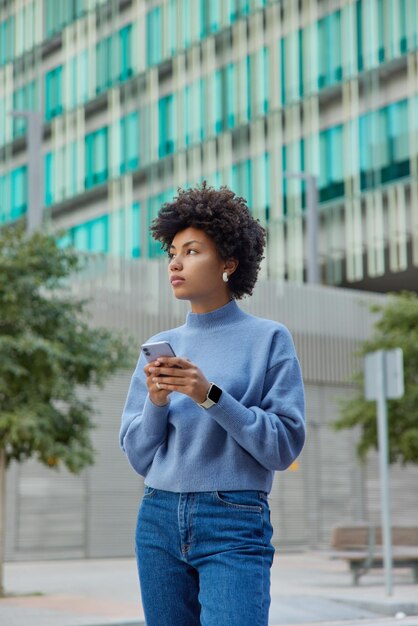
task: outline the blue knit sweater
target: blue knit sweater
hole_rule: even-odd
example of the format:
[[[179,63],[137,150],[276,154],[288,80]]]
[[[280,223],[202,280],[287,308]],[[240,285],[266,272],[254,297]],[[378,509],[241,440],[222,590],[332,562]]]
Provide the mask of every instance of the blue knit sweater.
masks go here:
[[[197,365],[209,381],[214,382],[224,391],[215,407],[205,410],[184,394],[172,392],[168,406],[159,407],[153,404],[147,393],[143,368],[146,362],[141,354],[132,378],[122,418],[120,442],[134,470],[145,477],[146,484],[154,488],[175,492],[230,490],[271,490],[274,470],[285,470],[300,453],[305,440],[304,393],[301,372],[290,333],[282,324],[247,314],[233,300],[225,306],[205,314],[188,313],[185,325],[153,336],[149,341],[169,341],[177,355],[187,358]]]

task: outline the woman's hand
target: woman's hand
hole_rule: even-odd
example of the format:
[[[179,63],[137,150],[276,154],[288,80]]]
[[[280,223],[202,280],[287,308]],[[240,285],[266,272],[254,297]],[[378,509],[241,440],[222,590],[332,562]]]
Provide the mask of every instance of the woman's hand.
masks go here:
[[[210,384],[198,367],[186,359],[179,357],[161,357],[154,362],[146,366],[144,370],[147,376],[147,384],[150,397],[154,404],[162,405],[168,403],[168,396],[171,392],[176,391],[186,395],[199,404],[205,401]]]
[[[170,391],[162,389],[161,385],[157,385],[155,379],[155,371],[160,367],[160,363],[157,360],[148,364],[144,367],[144,371],[146,376],[146,383],[149,395],[151,400],[155,405],[159,406],[163,406],[167,404],[169,400],[168,398]]]

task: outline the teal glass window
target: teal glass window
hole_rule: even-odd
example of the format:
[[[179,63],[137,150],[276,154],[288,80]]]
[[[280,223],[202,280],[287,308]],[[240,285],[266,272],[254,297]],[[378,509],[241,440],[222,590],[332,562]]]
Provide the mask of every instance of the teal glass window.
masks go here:
[[[381,130],[384,134],[380,135],[387,144],[385,159],[386,162],[381,163],[381,179],[383,183],[406,176],[410,175],[409,142],[408,111],[408,101],[404,100],[391,104],[380,111],[381,123]],[[382,153],[378,149],[378,155]]]
[[[13,110],[16,111],[26,110],[26,86],[13,92]],[[24,117],[14,117],[13,120],[13,139],[26,133],[27,122]]]
[[[54,202],[54,190],[55,168],[55,159],[54,154],[52,152],[45,154],[44,165],[44,190],[45,196],[44,198],[45,206],[51,206]]]
[[[89,87],[88,83],[89,69],[89,54],[87,49],[77,55],[71,58],[67,66],[67,70],[69,73],[69,80],[70,88],[68,96],[69,107],[74,108],[88,101],[88,93]]]
[[[235,22],[239,17],[244,17],[248,15],[250,10],[250,0],[229,0],[228,5],[229,3],[229,19],[231,23]]]
[[[14,16],[10,16],[10,17],[0,23],[0,67],[5,64],[9,63],[14,57],[15,44],[14,46],[15,39],[14,35],[15,27]]]
[[[0,224],[7,223],[10,219],[10,213],[11,193],[10,186],[11,178],[10,173],[7,173],[2,176],[0,174]]]
[[[280,79],[281,99],[281,103],[283,106],[286,102],[286,77],[285,54],[285,42],[284,38],[281,38],[280,43]]]
[[[302,92],[302,83],[301,78],[302,72],[300,66],[302,62],[302,52],[299,47],[302,42],[299,31],[293,31],[281,40],[281,62],[282,74],[281,78],[282,84],[282,100],[283,104],[296,101],[300,99]]]
[[[248,89],[249,93],[248,100],[249,104],[248,119],[258,115],[264,115],[268,112],[269,104],[269,89],[268,66],[269,61],[267,48],[263,47],[248,57]]]
[[[266,223],[268,223],[270,219],[271,201],[271,191],[270,193],[271,185],[271,175],[270,160],[270,156],[267,151],[264,156],[265,179],[264,190],[265,195],[264,198],[265,213],[266,219]]]
[[[139,165],[139,115],[137,111],[135,111],[120,119],[120,126],[121,148],[121,154],[120,173],[123,174],[123,173],[137,169]]]
[[[13,92],[13,111],[33,111],[38,109],[38,97],[37,92],[38,88],[37,81],[33,80]],[[26,131],[27,122],[25,118],[21,117],[15,117],[13,120],[13,137],[15,138],[24,134]]]
[[[149,67],[157,64],[162,60],[162,25],[161,8],[158,6],[151,10],[147,14],[146,30],[147,44],[147,63]]]
[[[96,93],[101,93],[109,88],[119,80],[122,81],[127,79],[132,76],[133,72],[132,65],[132,25],[129,24],[118,32],[100,40],[96,45]],[[116,64],[116,59],[119,59],[119,68]]]
[[[70,23],[79,17],[84,13],[86,0],[67,0],[63,2],[59,2],[56,0],[44,0],[44,9],[43,13],[45,17],[44,21],[47,38],[51,36],[62,29],[66,25]]]
[[[399,20],[400,40],[399,45],[400,53],[403,54],[409,51],[415,50],[418,46],[418,6],[416,2],[409,2],[409,0],[399,0],[395,5],[399,14],[398,18]]]
[[[257,211],[257,217],[260,218],[263,224],[268,223],[270,216],[271,199],[270,190],[271,181],[270,178],[270,162],[269,153],[266,152],[255,157],[252,159],[253,177],[258,183],[257,194],[253,193],[252,198],[252,205],[255,211]]]
[[[204,87],[203,80],[199,79],[190,84],[185,87],[184,98],[184,113],[185,135],[185,140],[186,146],[194,145],[202,141],[204,137],[204,123],[205,117],[204,104]]]
[[[168,30],[168,52],[169,56],[173,56],[177,51],[178,47],[178,43],[177,39],[178,37],[177,12],[178,0],[168,0],[167,11],[168,9],[168,22],[170,26]]]
[[[62,66],[58,66],[46,74],[45,79],[45,116],[47,120],[51,120],[55,116],[62,114],[63,109],[62,104]]]
[[[70,171],[69,173],[67,195],[73,196],[77,194],[78,190],[77,182],[78,162],[78,142],[75,140],[70,143],[67,147],[68,153],[68,159]]]
[[[360,164],[360,177],[362,189],[370,188],[410,175],[408,112],[408,101],[404,100],[392,104],[379,110],[369,112],[359,118]]]
[[[286,217],[288,212],[288,181],[289,179],[285,176],[283,176],[282,184],[283,194],[283,216]],[[286,172],[288,168],[288,150],[286,145],[282,145],[282,172]]]
[[[11,174],[11,210],[10,214],[11,220],[17,219],[27,211],[27,166],[23,166],[13,170]]]
[[[86,168],[85,185],[86,189],[90,188],[107,180],[108,176],[108,130],[106,126],[85,136],[85,164]]]
[[[133,25],[129,24],[119,31],[120,60],[120,68],[119,77],[121,81],[125,80],[131,77],[133,73],[132,64],[132,26]]]
[[[131,254],[133,258],[137,258],[141,256],[141,206],[139,202],[135,202],[132,206],[132,247]]]
[[[190,146],[192,142],[192,121],[191,117],[192,105],[192,95],[191,93],[192,89],[191,85],[186,85],[184,91],[184,117],[185,139],[185,143],[186,147]]]
[[[236,65],[231,63],[227,66],[220,69],[216,70],[215,75],[215,132],[219,133],[227,129],[235,127],[236,113]]]
[[[362,37],[363,33],[363,23],[362,4],[362,0],[357,0],[356,5],[356,22],[357,44],[357,53],[358,57],[357,61],[358,71],[362,72],[364,68],[364,56],[363,41]]]
[[[387,13],[385,17],[385,13],[388,9],[386,0],[377,0],[377,34],[378,56],[378,61],[383,62],[385,58],[385,32]]]
[[[220,0],[200,0],[200,12],[201,24],[200,33],[202,38],[219,30],[221,18],[221,13]]]
[[[223,108],[224,110],[223,99],[223,71],[220,69],[215,71],[214,80],[215,85],[214,94],[215,99],[214,106],[215,133],[217,134],[223,131],[224,125]]]
[[[96,93],[101,93],[110,88],[113,82],[113,77],[112,72],[114,59],[113,61],[112,46],[113,36],[111,35],[99,41],[96,45]]]
[[[160,99],[158,104],[159,126],[159,159],[174,152],[175,140],[175,125],[174,102],[174,98],[173,94],[170,94],[165,97]]]
[[[250,0],[235,0],[236,4],[236,10],[238,14],[240,17],[244,17],[248,15],[250,11]]]
[[[242,196],[246,200],[249,207],[252,207],[252,186],[251,177],[252,167],[251,160],[248,159],[232,165],[232,189],[238,196]]]
[[[186,49],[190,46],[191,40],[191,2],[196,0],[183,0],[182,5],[183,10],[182,13],[182,28],[183,36],[182,47]]]
[[[235,126],[236,104],[236,94],[237,90],[236,83],[236,68],[235,64],[231,63],[224,69],[224,79],[223,83],[226,105],[226,127],[231,129]]]
[[[221,19],[221,0],[211,0],[211,2],[208,2],[209,10],[209,19],[208,28],[210,33],[216,32],[220,29]]]
[[[167,202],[171,202],[176,194],[175,189],[169,189],[157,195],[149,197],[147,201],[147,221],[148,229],[147,227],[148,237],[148,257],[153,258],[165,256],[166,254],[163,250],[160,242],[152,238],[150,233],[149,228],[154,218],[156,218],[162,205]]]
[[[319,137],[320,147],[320,177],[318,182],[320,199],[321,202],[345,195],[344,194],[343,153],[343,126],[340,125],[327,129],[321,132]]]
[[[341,43],[342,39],[341,26],[341,11],[337,11],[329,15],[318,21],[318,52],[319,56],[318,63],[319,72],[318,79],[318,88],[321,89],[341,81],[342,77],[342,50]]]
[[[105,215],[75,226],[69,229],[69,238],[75,248],[84,252],[97,253],[106,253],[109,249],[109,218],[107,214]]]
[[[6,99],[0,97],[0,147],[6,143]]]

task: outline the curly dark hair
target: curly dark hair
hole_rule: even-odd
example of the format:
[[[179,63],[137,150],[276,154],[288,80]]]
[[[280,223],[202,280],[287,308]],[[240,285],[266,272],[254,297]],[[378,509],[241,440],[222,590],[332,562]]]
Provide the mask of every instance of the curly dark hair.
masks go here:
[[[150,228],[152,236],[162,243],[162,247],[167,253],[176,234],[189,227],[201,229],[213,240],[223,260],[235,259],[239,262],[236,271],[230,276],[229,285],[232,296],[236,299],[240,299],[245,295],[251,295],[258,275],[266,241],[265,229],[251,215],[245,199],[237,195],[225,185],[218,190],[208,186],[205,180],[200,186],[184,190],[179,188],[177,197],[162,205],[157,217],[153,221]]]

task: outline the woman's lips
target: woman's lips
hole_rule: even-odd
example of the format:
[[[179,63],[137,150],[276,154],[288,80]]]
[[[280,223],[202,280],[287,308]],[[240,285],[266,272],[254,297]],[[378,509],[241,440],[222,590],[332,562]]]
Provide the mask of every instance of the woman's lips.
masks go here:
[[[172,276],[170,279],[171,285],[174,287],[179,285],[185,282],[185,279],[177,276]]]

